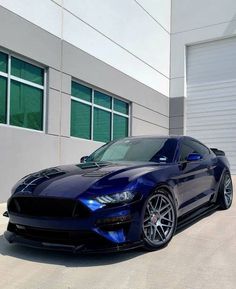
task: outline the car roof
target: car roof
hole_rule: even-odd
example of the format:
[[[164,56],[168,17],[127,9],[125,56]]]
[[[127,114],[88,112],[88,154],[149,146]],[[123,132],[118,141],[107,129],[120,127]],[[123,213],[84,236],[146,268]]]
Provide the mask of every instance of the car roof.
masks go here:
[[[163,139],[161,138],[170,139],[176,139],[178,140],[184,137],[185,137],[187,136],[179,135],[141,135],[139,136],[132,136],[124,138],[126,139],[145,139],[152,138]]]
[[[132,136],[124,138],[126,139],[148,139],[152,138],[153,140],[153,138],[160,139],[174,139],[178,141],[180,141],[182,139],[187,139],[196,141],[204,145],[203,143],[196,139],[190,136],[182,135],[142,135],[138,136]]]

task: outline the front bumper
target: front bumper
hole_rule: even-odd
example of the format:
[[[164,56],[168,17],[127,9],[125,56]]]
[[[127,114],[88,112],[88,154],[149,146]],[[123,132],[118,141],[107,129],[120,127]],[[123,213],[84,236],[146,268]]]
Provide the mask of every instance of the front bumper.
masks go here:
[[[8,228],[4,235],[6,240],[12,244],[19,244],[46,249],[85,253],[86,252],[110,252],[123,250],[127,250],[138,247],[142,245],[140,238],[141,234],[141,228],[140,224],[141,216],[141,210],[142,206],[141,202],[134,202],[134,203],[112,208],[103,208],[91,213],[89,217],[83,218],[59,218],[61,219],[52,218],[32,217],[9,213],[9,221]]]

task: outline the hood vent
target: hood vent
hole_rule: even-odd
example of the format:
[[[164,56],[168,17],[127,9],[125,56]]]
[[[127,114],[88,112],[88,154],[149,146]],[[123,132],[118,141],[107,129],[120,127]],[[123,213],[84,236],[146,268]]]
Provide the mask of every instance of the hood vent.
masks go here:
[[[111,173],[112,173],[112,171],[108,172],[100,171],[101,170],[97,170],[95,171],[91,171],[83,174],[82,176],[89,177],[102,177],[107,175]]]

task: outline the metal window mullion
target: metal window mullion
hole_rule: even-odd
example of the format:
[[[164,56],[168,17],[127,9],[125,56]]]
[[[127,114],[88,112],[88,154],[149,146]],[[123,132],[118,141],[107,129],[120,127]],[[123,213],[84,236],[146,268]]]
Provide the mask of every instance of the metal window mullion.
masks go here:
[[[92,88],[92,98],[91,113],[91,140],[93,140],[94,134],[94,91]]]
[[[8,77],[8,73],[2,72],[0,70],[0,76],[7,78]]]
[[[129,137],[132,132],[132,120],[131,116],[132,112],[132,104],[129,104],[128,111],[129,115],[128,122],[128,135]]]
[[[11,56],[12,55],[8,54],[8,71],[7,86],[7,122],[6,122],[9,126],[10,122],[10,86],[11,82],[10,84],[11,78],[10,80],[11,68]]]
[[[129,115],[124,114],[119,112],[113,111],[114,114],[122,116],[126,118],[129,118]]]
[[[98,105],[94,103],[94,92],[92,89],[92,103],[89,102],[81,99],[76,98],[76,97],[71,96],[71,99],[81,103],[86,104],[93,107],[98,108],[105,111],[109,112],[113,112],[113,110],[111,109],[109,109],[105,107]],[[114,111],[114,113],[125,117],[127,118],[130,116],[119,112]]]
[[[46,91],[47,83],[47,73],[45,68],[44,71],[44,80],[43,95],[43,127],[42,129],[45,133],[46,131],[46,103],[47,89]]]
[[[130,102],[112,93],[106,91],[102,89],[94,87],[93,85],[87,83],[80,80],[79,80],[72,78],[72,81],[85,86],[95,91],[97,91],[107,95],[108,96],[112,98],[117,99],[123,102],[124,102],[129,105],[130,103]]]
[[[10,75],[10,77],[11,79],[24,84],[37,88],[43,90],[44,88],[44,86],[40,85],[34,83],[23,79],[12,75]]]
[[[109,109],[105,107],[95,104],[94,103],[94,107],[95,107],[108,112],[112,112],[112,109]]]
[[[114,98],[112,98],[112,104],[111,119],[111,140],[113,140],[113,119],[114,105]]]
[[[78,99],[77,97],[71,96],[71,99],[78,102],[89,105],[90,106],[92,106],[92,103],[90,102],[84,101],[86,100]]]

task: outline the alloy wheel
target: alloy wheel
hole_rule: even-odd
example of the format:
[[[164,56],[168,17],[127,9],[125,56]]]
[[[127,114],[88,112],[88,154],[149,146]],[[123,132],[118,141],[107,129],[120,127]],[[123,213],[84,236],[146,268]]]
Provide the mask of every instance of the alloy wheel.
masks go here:
[[[146,238],[150,244],[156,246],[161,246],[168,242],[168,241],[173,234],[175,227],[175,214],[174,207],[170,199],[165,195],[161,192],[162,193],[157,193],[150,198],[147,203],[143,223],[143,232]]]
[[[233,193],[233,188],[232,181],[229,175],[227,174],[226,174],[224,182],[224,194],[225,202],[227,206],[228,207],[229,207],[232,201]]]

